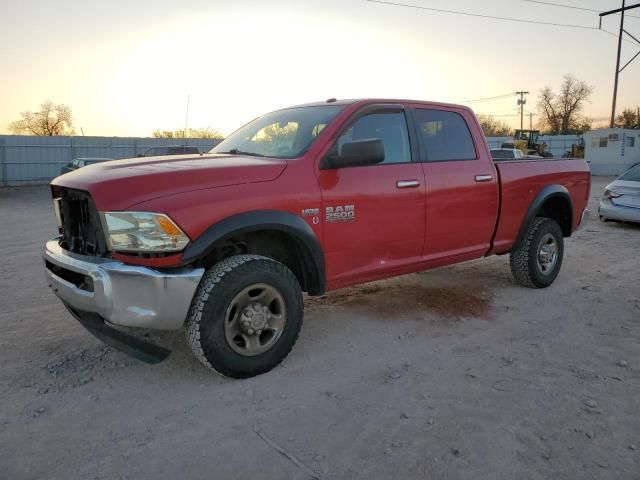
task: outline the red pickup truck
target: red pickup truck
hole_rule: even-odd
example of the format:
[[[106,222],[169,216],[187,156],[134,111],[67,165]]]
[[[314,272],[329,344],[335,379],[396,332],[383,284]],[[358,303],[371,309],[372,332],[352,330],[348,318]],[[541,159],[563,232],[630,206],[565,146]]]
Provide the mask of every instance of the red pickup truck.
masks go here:
[[[558,159],[493,161],[475,115],[466,107],[430,102],[374,99],[342,101],[333,100],[288,108],[264,115],[243,126],[207,154],[121,160],[92,165],[57,178],[51,184],[60,235],[44,244],[45,271],[49,285],[74,317],[103,341],[148,362],[161,361],[169,351],[113,326],[185,330],[189,345],[202,364],[228,377],[243,378],[269,371],[286,357],[300,333],[303,316],[303,292],[318,296],[329,290],[497,254],[510,254],[514,280],[527,287],[548,287],[560,272],[564,240],[586,221],[591,171],[583,160]]]

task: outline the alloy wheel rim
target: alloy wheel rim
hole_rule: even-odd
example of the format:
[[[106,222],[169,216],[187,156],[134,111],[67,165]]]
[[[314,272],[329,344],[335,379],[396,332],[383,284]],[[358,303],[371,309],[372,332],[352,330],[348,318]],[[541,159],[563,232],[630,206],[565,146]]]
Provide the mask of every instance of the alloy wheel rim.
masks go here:
[[[544,275],[548,275],[553,271],[558,259],[558,245],[556,240],[552,234],[546,233],[542,238],[539,244],[536,258],[539,271]]]
[[[258,283],[246,287],[234,296],[227,309],[224,325],[225,335],[228,344],[235,352],[245,356],[256,356],[269,350],[276,344],[283,332],[287,318],[284,299],[277,289],[270,285],[262,283]]]

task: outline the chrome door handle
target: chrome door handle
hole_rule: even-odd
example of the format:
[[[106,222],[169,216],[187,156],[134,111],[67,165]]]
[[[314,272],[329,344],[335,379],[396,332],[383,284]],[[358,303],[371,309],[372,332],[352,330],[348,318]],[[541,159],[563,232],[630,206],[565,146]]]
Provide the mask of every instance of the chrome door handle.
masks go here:
[[[487,182],[493,180],[493,175],[476,175],[475,177],[475,181],[478,182]]]
[[[400,180],[396,182],[396,184],[397,188],[401,189],[402,188],[414,188],[419,186],[419,184],[418,180]]]

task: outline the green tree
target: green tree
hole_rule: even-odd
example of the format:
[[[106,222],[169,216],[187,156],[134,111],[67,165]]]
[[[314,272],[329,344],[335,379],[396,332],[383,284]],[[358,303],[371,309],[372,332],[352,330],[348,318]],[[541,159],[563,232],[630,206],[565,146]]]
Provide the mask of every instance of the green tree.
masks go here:
[[[512,134],[512,129],[507,123],[503,121],[497,120],[493,117],[489,115],[478,115],[477,117],[483,132],[486,137],[501,136],[506,136]]]
[[[40,105],[40,110],[35,112],[29,111],[25,111],[20,114],[22,118],[9,124],[9,129],[15,134],[22,134],[38,136],[50,136],[71,135],[75,134],[72,117],[71,108],[63,104],[54,104],[50,99]]]
[[[582,112],[585,104],[593,92],[593,88],[583,81],[578,80],[573,75],[569,74],[565,76],[557,94],[548,86],[540,90],[538,99],[539,123],[539,128],[547,133],[554,134],[563,134],[582,133],[591,126],[590,119],[583,117]]]
[[[185,131],[184,129],[174,130],[163,130],[157,129],[152,134],[154,138],[174,138],[178,139],[185,138],[214,139],[223,139],[224,137],[220,131],[216,129],[208,127],[201,128],[190,128]]]

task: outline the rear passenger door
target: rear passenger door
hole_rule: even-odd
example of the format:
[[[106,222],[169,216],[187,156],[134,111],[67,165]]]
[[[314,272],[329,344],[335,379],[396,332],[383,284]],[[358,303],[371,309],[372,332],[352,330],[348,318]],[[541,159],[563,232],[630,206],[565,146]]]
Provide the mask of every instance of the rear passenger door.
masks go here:
[[[482,134],[470,112],[449,110],[445,107],[415,107],[412,113],[426,183],[426,229],[423,255],[425,260],[434,260],[450,257],[461,256],[465,259],[483,256],[489,250],[498,215],[499,187],[496,170],[492,160],[487,154],[485,145],[474,141],[474,137],[482,140]]]

